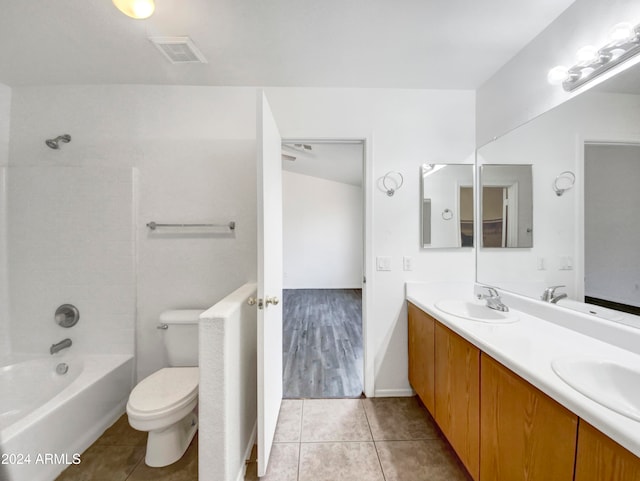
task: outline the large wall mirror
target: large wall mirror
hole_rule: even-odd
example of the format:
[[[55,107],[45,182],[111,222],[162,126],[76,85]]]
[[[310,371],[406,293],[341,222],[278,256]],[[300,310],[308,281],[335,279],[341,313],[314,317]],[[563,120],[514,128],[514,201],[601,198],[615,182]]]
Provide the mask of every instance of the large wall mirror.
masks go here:
[[[421,237],[420,241],[423,248],[441,248],[474,247],[474,212],[473,165],[467,164],[423,164],[420,171],[421,179]]]
[[[532,165],[497,165],[487,164],[481,166],[480,180],[481,190],[481,229],[482,239],[481,248],[528,248],[533,246],[533,228]]]
[[[637,213],[640,207],[640,65],[638,64],[480,148],[477,153],[477,161],[483,171],[489,168],[488,164],[530,164],[534,205],[531,219],[532,243],[529,249],[500,249],[478,248],[477,259],[477,281],[538,299],[549,286],[561,286],[551,298],[562,306],[575,308],[613,319],[623,311],[640,314],[640,224]],[[589,309],[590,304],[607,307],[607,309]]]

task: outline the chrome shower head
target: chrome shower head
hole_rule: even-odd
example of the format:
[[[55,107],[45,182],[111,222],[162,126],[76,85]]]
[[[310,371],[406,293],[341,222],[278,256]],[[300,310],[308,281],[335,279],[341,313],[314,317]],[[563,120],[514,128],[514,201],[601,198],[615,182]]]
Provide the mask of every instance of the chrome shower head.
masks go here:
[[[62,142],[67,143],[71,141],[71,136],[68,134],[64,134],[52,139],[48,139],[45,141],[46,145],[52,149],[56,150],[60,148],[59,143],[60,142]]]

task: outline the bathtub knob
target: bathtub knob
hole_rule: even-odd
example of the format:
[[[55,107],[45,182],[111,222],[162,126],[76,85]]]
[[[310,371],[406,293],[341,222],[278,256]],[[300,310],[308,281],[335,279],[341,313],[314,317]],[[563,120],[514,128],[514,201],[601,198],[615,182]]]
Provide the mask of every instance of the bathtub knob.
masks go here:
[[[78,309],[74,306],[70,304],[63,304],[56,309],[54,318],[56,323],[62,327],[69,328],[74,326],[78,321],[80,316]]]

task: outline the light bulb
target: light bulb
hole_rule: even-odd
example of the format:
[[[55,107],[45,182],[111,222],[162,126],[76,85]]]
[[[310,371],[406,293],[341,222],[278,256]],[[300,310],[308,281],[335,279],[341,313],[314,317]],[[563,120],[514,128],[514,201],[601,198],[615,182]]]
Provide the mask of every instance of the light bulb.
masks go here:
[[[155,9],[154,0],[113,0],[114,5],[123,13],[128,16],[135,19],[145,19],[151,16]]]
[[[633,27],[630,23],[626,22],[622,22],[615,25],[612,29],[610,33],[610,39],[616,42],[623,41],[629,39],[634,35],[634,31]]]
[[[598,51],[596,47],[590,45],[582,47],[578,50],[576,56],[578,63],[590,63],[598,59]]]
[[[569,76],[569,72],[567,67],[559,65],[553,68],[548,72],[547,79],[550,84],[554,85],[558,85],[565,81]]]

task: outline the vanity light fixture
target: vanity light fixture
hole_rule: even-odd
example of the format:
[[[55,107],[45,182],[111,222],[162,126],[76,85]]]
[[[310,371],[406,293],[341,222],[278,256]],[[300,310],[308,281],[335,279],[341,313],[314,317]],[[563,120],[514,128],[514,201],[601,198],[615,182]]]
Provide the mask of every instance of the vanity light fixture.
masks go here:
[[[113,4],[123,13],[128,16],[135,19],[145,19],[150,17],[154,13],[155,7],[154,0],[113,0]]]
[[[560,65],[551,69],[547,76],[549,83],[556,85],[561,84],[566,91],[572,91],[628,59],[640,53],[640,23],[634,27],[631,23],[620,23],[614,26],[610,34],[610,42],[599,49],[592,46],[585,46],[577,51],[577,63],[569,68]]]

